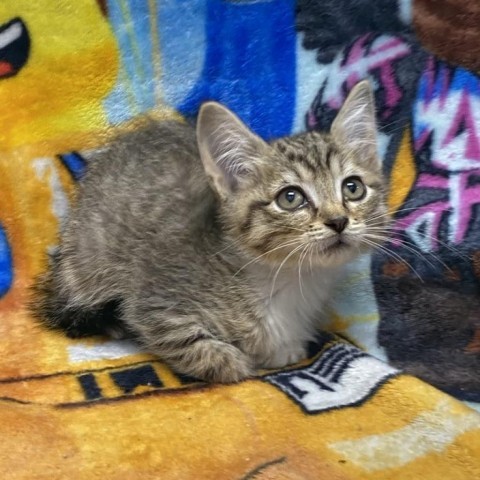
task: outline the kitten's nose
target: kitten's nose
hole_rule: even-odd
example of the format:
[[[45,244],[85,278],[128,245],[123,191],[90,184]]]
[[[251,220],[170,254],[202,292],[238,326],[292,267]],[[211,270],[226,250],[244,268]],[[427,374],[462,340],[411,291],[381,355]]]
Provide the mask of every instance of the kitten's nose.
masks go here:
[[[340,233],[345,229],[348,224],[349,221],[347,217],[343,216],[339,217],[336,217],[328,220],[324,222],[325,225],[338,233]]]

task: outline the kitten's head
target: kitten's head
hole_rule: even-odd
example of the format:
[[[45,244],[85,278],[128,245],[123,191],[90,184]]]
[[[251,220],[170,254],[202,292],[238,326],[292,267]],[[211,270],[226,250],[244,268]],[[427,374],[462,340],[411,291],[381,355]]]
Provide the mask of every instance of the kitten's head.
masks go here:
[[[220,199],[222,220],[234,242],[245,252],[271,264],[298,262],[301,258],[318,265],[332,266],[344,263],[378,243],[388,221],[384,181],[377,153],[375,118],[373,98],[368,82],[362,82],[353,89],[336,118],[329,134],[310,132],[266,143],[252,132],[231,112],[217,103],[210,102],[202,105],[197,126],[197,136],[201,157],[207,174]]]

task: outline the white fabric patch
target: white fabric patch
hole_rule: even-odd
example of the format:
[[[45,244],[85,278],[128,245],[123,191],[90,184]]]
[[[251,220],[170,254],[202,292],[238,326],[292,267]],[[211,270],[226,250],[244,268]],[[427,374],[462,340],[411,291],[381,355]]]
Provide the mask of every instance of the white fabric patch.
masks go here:
[[[351,461],[370,472],[400,467],[430,453],[439,453],[449,446],[458,435],[470,430],[480,428],[480,416],[474,412],[469,412],[459,415],[453,414],[451,410],[451,402],[447,400],[441,400],[434,410],[422,413],[415,418],[406,426],[385,434],[371,435],[357,439],[338,442],[329,445],[332,449],[343,455]]]
[[[62,185],[58,171],[52,158],[44,157],[46,158],[38,158],[33,161],[33,166],[37,176],[41,180],[45,180],[49,182],[50,187],[52,194],[52,212],[57,218],[62,227],[69,211],[69,203],[67,195]]]
[[[305,50],[302,45],[304,34],[300,32],[297,36],[296,55],[296,80],[297,90],[296,94],[295,117],[293,122],[292,133],[297,133],[305,131],[306,127],[305,122],[305,115],[317,95],[319,87],[326,81],[329,69],[329,65],[322,65],[317,63],[316,58],[316,50]]]
[[[463,403],[475,411],[480,414],[480,403],[478,402],[474,402],[464,401]]]
[[[387,359],[385,351],[377,342],[377,332],[380,319],[374,290],[370,273],[371,255],[367,254],[361,256],[349,264],[345,269],[345,273],[334,292],[331,306],[336,316],[341,318],[347,325],[346,329],[342,331],[352,341],[373,356],[383,361]]]
[[[134,344],[128,341],[122,340],[115,340],[96,345],[90,345],[83,343],[79,343],[68,347],[69,360],[73,363],[77,363],[89,361],[94,361],[108,359],[115,359],[136,354],[140,352],[139,348]]]
[[[327,410],[357,405],[362,403],[376,391],[386,380],[400,372],[396,369],[370,356],[352,345],[340,343],[334,345],[321,355],[321,357],[310,366],[297,370],[282,372],[265,377],[265,380],[279,388],[296,402],[308,413],[317,413]]]

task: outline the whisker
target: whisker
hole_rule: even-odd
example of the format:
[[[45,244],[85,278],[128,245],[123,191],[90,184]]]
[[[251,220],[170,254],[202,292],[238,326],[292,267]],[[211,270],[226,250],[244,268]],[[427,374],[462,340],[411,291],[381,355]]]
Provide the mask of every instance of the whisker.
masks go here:
[[[301,273],[303,262],[305,259],[308,252],[308,249],[310,245],[307,243],[301,253],[299,259],[298,266],[299,280],[299,284],[301,295],[304,301],[306,301],[306,299],[303,292],[303,288],[301,276]]]
[[[228,243],[225,247],[218,251],[210,255],[210,257],[214,257],[222,253],[230,248],[236,247],[240,245],[242,242],[242,240],[240,236],[239,238]]]
[[[248,262],[244,265],[233,275],[234,277],[244,269],[251,264],[256,262],[262,258],[263,257],[275,251],[286,247],[295,245],[299,243],[297,239],[296,241],[293,241],[287,242],[276,247],[256,257]]]
[[[313,243],[310,243],[309,250],[310,254],[309,259],[310,269],[310,273],[314,272],[313,271],[312,261],[313,253]]]
[[[385,247],[366,238],[362,237],[361,241],[368,245],[374,249],[379,251],[394,259],[403,263],[409,267],[412,271],[419,279],[423,284],[424,281],[416,269],[406,260],[399,255]]]
[[[272,287],[270,295],[270,302],[272,299],[273,295],[277,278],[283,266],[288,260],[291,256],[295,254],[298,250],[304,246],[304,243],[302,243],[298,246],[287,255],[281,263],[276,271],[276,272],[273,279]]]
[[[421,260],[425,262],[429,265],[434,269],[437,267],[427,258],[421,252],[417,250],[413,247],[402,240],[400,240],[404,248],[409,251]],[[451,271],[450,267],[443,262],[438,256],[431,254],[432,257],[446,268],[446,269]],[[370,234],[366,234],[369,238],[380,239],[384,238],[376,235]]]
[[[368,218],[367,221],[368,223],[368,220],[372,220],[380,218],[390,218],[395,216],[399,213],[402,213],[407,211],[418,210],[418,207],[406,207],[401,209],[393,210],[389,210],[373,216]]]
[[[424,238],[432,240],[438,242],[442,246],[456,255],[466,261],[471,261],[470,257],[448,243],[443,241],[436,236],[427,234],[428,233],[417,232],[418,235]],[[370,231],[374,231],[377,233],[388,233],[392,240],[396,239],[397,235],[402,237],[411,238],[407,233],[402,231],[397,227],[389,227],[369,226],[368,229]],[[428,252],[429,254],[434,255],[434,252]],[[383,232],[388,228],[389,232]],[[397,238],[397,240],[401,240]]]
[[[469,261],[471,260],[470,257],[448,243],[445,242],[435,236],[420,232],[417,232],[417,234],[425,238],[430,239],[437,242],[442,246],[458,256],[464,260]],[[394,229],[395,235],[400,235],[404,237],[409,237],[408,233],[398,230]]]

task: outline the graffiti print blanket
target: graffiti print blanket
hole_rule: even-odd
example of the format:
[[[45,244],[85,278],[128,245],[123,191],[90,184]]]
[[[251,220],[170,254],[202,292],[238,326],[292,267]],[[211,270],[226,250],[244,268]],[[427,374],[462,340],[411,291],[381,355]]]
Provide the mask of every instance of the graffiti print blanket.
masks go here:
[[[222,0],[56,0],[4,0],[0,5],[0,407],[0,475],[6,479],[332,479],[480,479],[480,371],[480,60],[480,8],[476,0],[323,0],[232,1]],[[308,129],[326,129],[353,84],[369,77],[376,97],[380,152],[392,186],[389,201],[395,219],[392,238],[385,250],[352,264],[331,304],[329,332],[320,333],[307,361],[282,371],[259,372],[259,377],[233,386],[207,385],[176,375],[157,359],[141,353],[132,344],[101,338],[71,340],[35,325],[24,307],[32,278],[45,268],[45,256],[58,242],[57,233],[74,199],[75,185],[85,167],[82,150],[100,147],[117,128],[135,128],[135,118],[146,112],[159,118],[194,117],[202,100],[215,99],[230,105],[261,137],[270,138]]]

